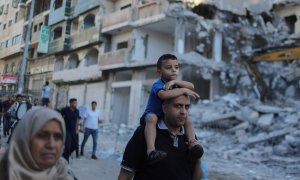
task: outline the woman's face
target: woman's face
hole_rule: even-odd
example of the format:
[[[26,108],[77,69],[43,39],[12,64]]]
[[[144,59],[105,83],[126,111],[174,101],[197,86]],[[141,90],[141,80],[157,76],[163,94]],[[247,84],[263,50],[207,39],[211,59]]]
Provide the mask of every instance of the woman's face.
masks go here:
[[[55,120],[50,120],[38,131],[32,139],[31,144],[31,153],[33,158],[37,164],[40,168],[45,169],[49,168],[55,164],[56,162],[60,157],[62,148],[63,148],[63,133],[59,122]]]

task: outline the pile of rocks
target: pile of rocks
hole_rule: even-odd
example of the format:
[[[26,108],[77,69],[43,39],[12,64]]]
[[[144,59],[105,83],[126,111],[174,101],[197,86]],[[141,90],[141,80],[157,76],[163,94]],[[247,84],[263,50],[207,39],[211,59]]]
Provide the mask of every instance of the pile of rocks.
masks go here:
[[[294,168],[288,169],[294,173],[299,173],[300,165],[300,113],[297,107],[283,102],[270,105],[264,104],[255,99],[243,98],[235,94],[230,94],[217,98],[212,101],[204,100],[191,107],[190,114],[194,122],[196,128],[201,129],[200,138],[205,146],[226,158],[237,158],[253,162],[271,164],[273,165],[279,162],[286,165],[290,165]]]

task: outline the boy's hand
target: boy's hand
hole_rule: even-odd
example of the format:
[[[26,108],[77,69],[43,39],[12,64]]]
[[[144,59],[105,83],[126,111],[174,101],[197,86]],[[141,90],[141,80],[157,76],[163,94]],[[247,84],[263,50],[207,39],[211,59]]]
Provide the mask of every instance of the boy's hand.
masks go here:
[[[176,85],[176,80],[172,80],[170,81],[166,83],[165,82],[164,89],[164,90],[168,90],[173,89],[173,86]]]
[[[186,88],[181,88],[184,90],[184,94],[185,94],[194,98],[195,99],[201,98],[200,97],[200,95],[195,92],[191,90]]]

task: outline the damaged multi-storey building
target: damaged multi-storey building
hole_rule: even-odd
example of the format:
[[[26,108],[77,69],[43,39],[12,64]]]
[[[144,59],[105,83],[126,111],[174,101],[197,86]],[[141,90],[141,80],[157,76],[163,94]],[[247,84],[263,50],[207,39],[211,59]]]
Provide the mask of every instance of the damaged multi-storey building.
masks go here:
[[[26,91],[39,98],[41,86],[48,79],[53,90],[52,97],[53,105],[57,108],[65,106],[69,98],[76,97],[79,105],[89,105],[92,100],[97,101],[102,112],[102,121],[107,122],[133,124],[137,124],[145,106],[152,83],[158,78],[155,66],[158,57],[164,53],[175,53],[182,61],[182,69],[180,78],[193,82],[196,90],[203,99],[212,99],[230,92],[238,91],[245,95],[254,95],[251,81],[244,66],[240,62],[242,55],[251,56],[254,51],[269,43],[263,37],[273,33],[273,38],[284,39],[277,37],[285,34],[294,34],[299,32],[299,4],[294,1],[264,1],[260,3],[251,0],[247,1],[180,0],[182,1],[166,0],[40,0],[35,2],[35,8],[31,32],[27,70],[25,81]],[[8,12],[0,15],[1,22],[0,31],[1,46],[0,55],[0,65],[2,76],[10,74],[16,75],[24,44],[24,38],[28,23],[28,16],[32,0],[22,1],[7,0],[0,2],[1,7]],[[297,95],[297,86],[292,86],[287,93]],[[6,87],[14,90],[15,84],[6,85],[2,81],[2,89]],[[15,8],[8,8],[14,3],[18,3]],[[9,20],[17,15],[17,20]],[[19,40],[14,36],[24,37]],[[289,29],[282,25],[287,23]],[[275,18],[274,14],[283,18]],[[298,63],[289,63],[294,66]]]

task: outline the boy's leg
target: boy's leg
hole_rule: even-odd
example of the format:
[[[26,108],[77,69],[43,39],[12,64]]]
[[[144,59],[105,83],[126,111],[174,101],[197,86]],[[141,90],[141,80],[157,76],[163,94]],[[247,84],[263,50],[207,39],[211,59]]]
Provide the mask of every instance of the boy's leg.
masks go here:
[[[147,148],[147,154],[149,155],[150,152],[155,150],[155,146],[156,132],[156,124],[158,119],[156,115],[154,114],[147,114],[145,118],[146,123],[145,128],[145,137]]]
[[[190,151],[190,157],[193,161],[194,160],[201,158],[203,154],[204,153],[203,148],[200,144],[199,141],[196,140],[196,136],[194,130],[192,120],[189,118],[188,118],[184,125],[185,131],[185,133],[187,137],[189,145]]]
[[[155,114],[147,114],[145,118],[146,123],[145,128],[145,133],[144,131],[147,148],[148,162],[149,164],[153,164],[163,159],[167,156],[167,153],[163,151],[155,150],[156,129],[156,125],[158,118]]]

